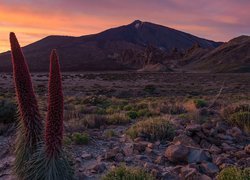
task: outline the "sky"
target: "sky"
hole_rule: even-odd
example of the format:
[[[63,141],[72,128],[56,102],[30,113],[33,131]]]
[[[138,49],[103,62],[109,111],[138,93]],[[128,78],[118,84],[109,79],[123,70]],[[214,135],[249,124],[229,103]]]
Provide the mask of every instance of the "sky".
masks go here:
[[[15,32],[22,46],[28,45],[49,35],[60,35],[79,36],[97,33],[112,27],[128,24],[136,20],[151,22],[173,28],[190,33],[197,36],[217,41],[227,41],[240,35],[250,35],[250,0],[158,0],[0,0],[0,53],[9,50],[9,32]]]

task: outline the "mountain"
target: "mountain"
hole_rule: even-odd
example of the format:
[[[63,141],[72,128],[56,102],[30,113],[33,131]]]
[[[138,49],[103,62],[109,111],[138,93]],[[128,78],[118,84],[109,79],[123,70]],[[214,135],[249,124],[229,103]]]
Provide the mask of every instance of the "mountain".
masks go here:
[[[213,50],[209,52],[203,54],[199,59],[192,58],[189,60],[193,63],[191,63],[186,67],[190,70],[195,70],[211,72],[225,73],[238,72],[250,72],[250,36],[240,36],[236,38],[235,38]]]
[[[78,71],[85,70],[83,71],[114,70],[119,70],[138,69],[142,68],[142,61],[144,61],[144,51],[148,46],[152,46],[166,53],[170,52],[171,50],[175,48],[179,51],[184,51],[191,47],[197,43],[203,48],[208,48],[212,49],[218,47],[221,43],[208,40],[197,37],[190,34],[166,27],[148,22],[144,22],[137,20],[132,23],[127,25],[109,29],[100,33],[96,34],[78,37],[60,36],[49,36],[36,42],[24,47],[23,50],[29,64],[31,71],[48,71],[49,65],[49,54],[52,49],[57,49],[60,57],[61,69],[64,71]],[[10,56],[10,52],[0,54],[0,71],[11,71]]]

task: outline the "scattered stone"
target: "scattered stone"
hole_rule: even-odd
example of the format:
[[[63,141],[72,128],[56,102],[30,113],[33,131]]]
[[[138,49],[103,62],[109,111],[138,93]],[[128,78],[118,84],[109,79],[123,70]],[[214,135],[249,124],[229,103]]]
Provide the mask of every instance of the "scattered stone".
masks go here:
[[[126,143],[124,147],[122,149],[125,156],[131,156],[133,153],[133,146],[134,148],[133,143]]]
[[[210,147],[210,151],[211,153],[220,154],[222,151],[220,148],[215,145],[213,145]]]
[[[124,160],[124,155],[121,153],[117,153],[115,157],[115,160],[119,162],[123,162]]]
[[[200,149],[190,148],[189,153],[187,159],[189,164],[190,163],[199,163],[203,162],[208,161],[211,159],[204,150]]]
[[[181,144],[186,146],[190,146],[199,148],[199,145],[194,142],[193,139],[184,134],[174,137],[173,143],[176,144]]]
[[[98,163],[96,164],[95,164],[91,167],[92,171],[92,172],[97,173],[101,173],[105,171],[106,169],[106,165],[103,163]]]
[[[185,162],[187,161],[187,157],[189,152],[189,148],[188,148],[185,146],[181,144],[177,144],[179,145],[171,145],[167,148],[165,153],[165,157],[167,157],[170,161],[178,163],[181,162]]]
[[[186,127],[186,131],[193,132],[197,132],[201,130],[201,125],[197,124],[191,124],[193,125],[189,125]]]
[[[201,148],[208,149],[212,146],[209,142],[203,139],[202,139],[200,143]]]
[[[250,144],[247,145],[247,147],[246,145],[244,149],[247,154],[250,154]]]
[[[93,155],[89,153],[84,152],[81,156],[82,159],[88,160],[92,159]]]
[[[200,167],[201,167],[201,171],[206,174],[210,176],[212,176],[219,172],[219,169],[214,163],[208,162],[204,163],[202,163]]]
[[[234,137],[238,137],[242,135],[242,131],[237,127],[233,127],[233,128],[227,131],[227,134],[232,135]]]

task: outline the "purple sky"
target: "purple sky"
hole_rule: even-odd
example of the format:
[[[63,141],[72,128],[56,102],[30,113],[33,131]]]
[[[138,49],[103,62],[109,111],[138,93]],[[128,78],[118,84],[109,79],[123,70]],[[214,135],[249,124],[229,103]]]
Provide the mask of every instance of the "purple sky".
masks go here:
[[[90,34],[99,32],[108,28],[127,24],[137,19],[157,23],[209,39],[217,41],[227,41],[235,37],[243,34],[250,35],[250,0],[159,0],[0,0],[0,52],[4,51],[9,49],[8,38],[9,31],[15,31],[23,45],[31,43],[51,34],[79,36],[86,34]]]

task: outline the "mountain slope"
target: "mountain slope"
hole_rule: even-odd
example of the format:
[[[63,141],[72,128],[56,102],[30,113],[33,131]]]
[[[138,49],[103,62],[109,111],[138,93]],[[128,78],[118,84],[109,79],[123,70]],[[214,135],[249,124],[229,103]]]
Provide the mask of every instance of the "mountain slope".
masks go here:
[[[200,70],[210,72],[220,72],[218,73],[225,72],[250,72],[250,36],[242,36],[235,38],[213,50],[207,53],[197,60],[192,63],[188,65],[189,69],[196,70]]]
[[[121,62],[123,52],[127,50],[132,50],[138,52],[144,51],[145,47],[149,45],[152,45],[166,52],[170,52],[173,48],[177,48],[178,50],[183,51],[193,46],[193,44],[197,43],[204,48],[213,48],[218,47],[221,43],[216,42],[200,38],[177,30],[147,22],[142,22],[137,20],[128,25],[110,29],[97,34],[78,37],[56,36],[49,36],[41,40],[31,44],[23,48],[26,57],[31,70],[32,71],[48,71],[49,63],[49,56],[51,49],[57,49],[60,56],[61,69],[64,71],[99,70],[113,70],[136,69],[140,68],[139,66],[129,65],[124,66]],[[10,56],[10,52],[0,54],[0,71],[11,71]]]

